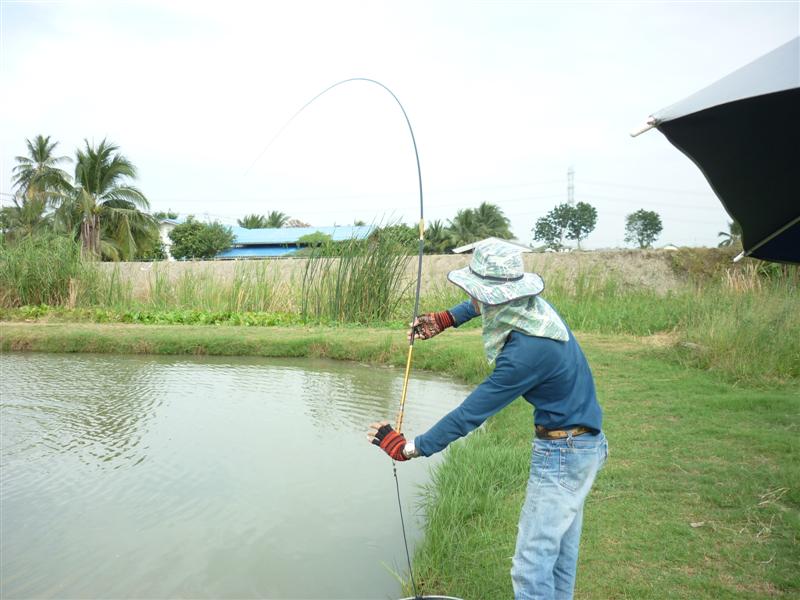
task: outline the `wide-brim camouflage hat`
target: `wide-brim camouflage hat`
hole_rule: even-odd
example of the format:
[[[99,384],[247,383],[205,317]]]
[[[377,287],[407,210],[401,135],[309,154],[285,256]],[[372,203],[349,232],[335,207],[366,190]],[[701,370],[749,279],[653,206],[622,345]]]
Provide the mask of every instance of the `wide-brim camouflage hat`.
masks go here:
[[[475,247],[469,266],[451,271],[448,275],[448,280],[463,289],[471,296],[488,305],[499,305],[521,298],[540,294],[544,288],[544,282],[537,273],[525,273],[521,251],[512,245],[503,242],[491,241],[481,243]]]

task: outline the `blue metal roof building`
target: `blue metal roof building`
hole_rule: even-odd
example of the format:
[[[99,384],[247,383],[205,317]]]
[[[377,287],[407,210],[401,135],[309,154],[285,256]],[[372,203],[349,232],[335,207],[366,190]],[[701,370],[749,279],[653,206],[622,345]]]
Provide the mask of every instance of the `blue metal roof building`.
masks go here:
[[[234,238],[233,246],[218,254],[216,258],[221,259],[243,259],[264,258],[289,255],[305,246],[299,242],[301,237],[319,232],[331,236],[333,241],[346,241],[352,239],[366,239],[374,229],[374,226],[335,226],[331,227],[303,227],[248,229],[240,227],[232,227]]]

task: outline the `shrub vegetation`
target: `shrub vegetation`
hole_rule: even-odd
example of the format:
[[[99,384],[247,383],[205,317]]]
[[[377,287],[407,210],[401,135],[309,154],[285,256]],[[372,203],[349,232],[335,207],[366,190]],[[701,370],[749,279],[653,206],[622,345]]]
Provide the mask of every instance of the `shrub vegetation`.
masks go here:
[[[208,224],[198,221],[190,215],[185,222],[175,226],[170,232],[169,236],[173,243],[170,250],[173,257],[177,259],[206,259],[213,258],[222,251],[230,247],[233,242],[234,238],[231,228],[216,222]]]

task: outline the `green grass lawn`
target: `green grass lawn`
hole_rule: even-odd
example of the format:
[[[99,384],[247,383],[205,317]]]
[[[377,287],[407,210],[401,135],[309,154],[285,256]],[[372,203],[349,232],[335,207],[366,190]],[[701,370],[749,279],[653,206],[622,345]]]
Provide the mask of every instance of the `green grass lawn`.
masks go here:
[[[592,365],[604,414],[611,455],[586,504],[576,599],[743,598],[800,597],[800,387],[791,384],[774,390],[739,388],[708,373],[663,361],[643,344],[632,339],[578,335]],[[453,449],[437,475],[425,504],[430,519],[426,540],[415,556],[417,576],[429,589],[470,598],[511,598],[510,569],[518,517],[528,473],[531,432],[531,408],[520,400],[490,421],[485,429]]]
[[[656,346],[631,336],[577,334],[592,366],[604,412],[611,454],[587,502],[576,595],[585,599],[634,598],[800,598],[800,385],[796,380],[770,386],[746,387],[716,374],[664,360]],[[417,548],[414,559],[416,579],[426,593],[444,593],[472,600],[512,598],[509,573],[518,517],[527,478],[532,428],[530,406],[519,400],[488,422],[486,428],[453,445],[419,501],[429,517],[425,540]],[[0,323],[0,350],[289,356],[314,356],[403,365],[407,347],[402,330],[362,328],[103,325],[89,323]],[[475,384],[489,372],[482,355],[479,330],[458,331],[415,345],[414,367],[445,373]],[[387,507],[387,518],[395,518],[396,507]]]

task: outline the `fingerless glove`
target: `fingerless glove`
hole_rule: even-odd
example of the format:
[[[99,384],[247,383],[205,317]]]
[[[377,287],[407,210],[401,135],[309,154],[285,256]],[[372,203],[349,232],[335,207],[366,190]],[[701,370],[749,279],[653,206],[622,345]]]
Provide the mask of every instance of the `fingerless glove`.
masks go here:
[[[372,443],[377,445],[393,459],[397,461],[404,461],[408,460],[403,451],[407,441],[403,435],[393,430],[392,426],[388,424],[383,426],[378,430]]]
[[[442,311],[440,312],[428,313],[418,317],[415,331],[420,339],[428,339],[437,335],[447,328],[455,325],[454,319],[449,311]]]

